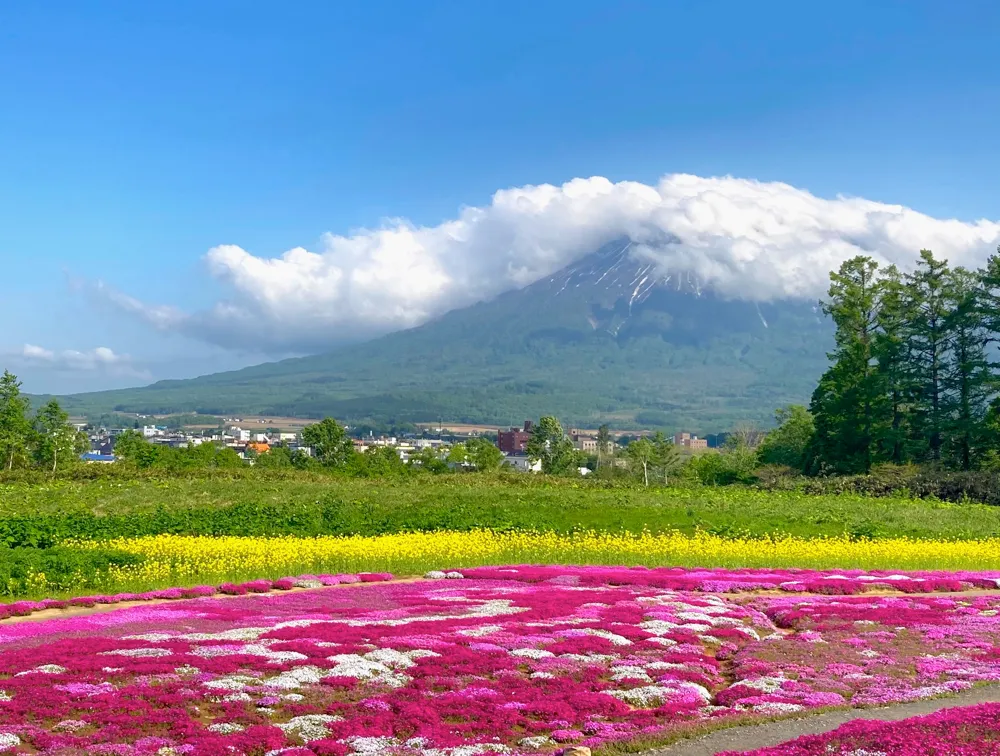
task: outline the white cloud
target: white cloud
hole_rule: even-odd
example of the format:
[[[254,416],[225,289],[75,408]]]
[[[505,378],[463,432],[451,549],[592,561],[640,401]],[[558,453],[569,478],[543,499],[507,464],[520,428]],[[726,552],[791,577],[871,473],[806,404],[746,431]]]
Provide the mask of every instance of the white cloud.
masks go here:
[[[149,378],[149,372],[136,367],[128,355],[117,354],[108,347],[97,347],[88,351],[68,350],[55,351],[31,344],[24,344],[19,354],[19,362],[30,366],[46,368],[57,371],[78,372],[98,372],[110,375],[129,376],[140,378]]]
[[[463,207],[456,218],[432,227],[417,227],[402,219],[386,220],[379,229],[361,229],[348,236],[325,234],[317,251],[295,248],[276,258],[259,257],[234,244],[215,247],[204,256],[209,273],[232,292],[208,310],[188,314],[171,306],[152,306],[104,287],[104,297],[157,328],[225,346],[276,351],[305,351],[417,325],[445,312],[538,280],[613,240],[627,236],[633,240],[632,254],[655,263],[662,274],[690,272],[723,297],[763,301],[789,297],[820,297],[828,287],[828,272],[853,255],[866,254],[907,267],[925,247],[956,264],[978,266],[1000,241],[1000,223],[983,220],[974,223],[934,218],[905,207],[846,197],[824,199],[786,184],[677,174],[665,176],[656,186],[601,178],[575,179],[562,185],[527,186],[498,191],[486,207]]]

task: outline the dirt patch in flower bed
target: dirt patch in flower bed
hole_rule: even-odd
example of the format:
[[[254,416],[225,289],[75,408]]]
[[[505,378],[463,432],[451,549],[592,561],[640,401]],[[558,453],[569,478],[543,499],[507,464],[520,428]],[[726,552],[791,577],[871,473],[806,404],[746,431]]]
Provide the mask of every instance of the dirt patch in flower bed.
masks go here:
[[[466,579],[370,583],[349,591],[308,590],[142,604],[105,613],[0,626],[0,734],[12,751],[147,754],[287,753],[469,756],[479,753],[548,753],[570,744],[591,747],[677,736],[749,717],[767,719],[835,707],[870,706],[928,699],[1000,680],[1000,597],[945,593],[924,595],[765,595],[710,591],[749,581],[748,571],[702,573],[611,568],[512,567],[489,573],[465,570]],[[824,585],[870,584],[864,573],[830,580],[809,572]],[[972,573],[950,582],[937,573],[943,587],[977,580]],[[753,579],[786,581],[785,572]],[[664,587],[668,578],[686,587]]]

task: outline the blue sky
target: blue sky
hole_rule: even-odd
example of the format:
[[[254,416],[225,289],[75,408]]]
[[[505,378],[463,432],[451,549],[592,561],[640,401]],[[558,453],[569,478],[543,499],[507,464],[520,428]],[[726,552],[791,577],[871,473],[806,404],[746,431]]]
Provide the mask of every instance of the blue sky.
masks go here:
[[[94,2],[6,2],[0,8],[0,256],[4,284],[0,307],[0,355],[34,392],[87,390],[204,373],[322,347],[327,332],[333,344],[409,325],[466,301],[483,257],[507,252],[479,244],[438,253],[439,234],[418,246],[434,259],[415,271],[417,300],[391,280],[378,298],[369,291],[303,300],[296,293],[315,267],[250,270],[245,264],[302,246],[341,274],[353,247],[322,242],[326,231],[352,239],[357,228],[377,228],[392,217],[430,228],[459,216],[462,206],[488,207],[496,190],[597,176],[655,186],[662,175],[680,173],[782,182],[830,200],[841,194],[908,207],[935,218],[1000,220],[1000,66],[995,62],[1000,6],[992,2],[555,2],[301,2],[289,5],[241,1]],[[387,257],[367,241],[362,252],[392,268],[413,251],[395,246]],[[281,320],[301,300],[324,311],[324,318]],[[227,326],[219,302],[244,307],[239,328]],[[251,256],[205,254],[217,245],[236,245]],[[469,278],[440,283],[458,265]],[[272,292],[269,277],[287,276],[287,286]],[[267,334],[255,340],[253,321]]]

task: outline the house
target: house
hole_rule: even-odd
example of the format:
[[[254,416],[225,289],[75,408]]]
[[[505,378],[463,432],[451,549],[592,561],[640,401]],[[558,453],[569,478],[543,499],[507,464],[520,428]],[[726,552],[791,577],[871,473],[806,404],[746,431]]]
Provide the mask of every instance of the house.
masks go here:
[[[541,461],[536,459],[534,460],[523,454],[508,454],[504,464],[523,472],[541,472],[542,468]]]
[[[523,425],[523,429],[511,428],[505,431],[497,429],[497,447],[507,455],[520,454],[525,451],[532,432],[532,421],[526,420]]]
[[[262,442],[251,442],[246,445],[246,452],[252,451],[259,455],[267,453],[270,451],[270,447],[268,443]]]

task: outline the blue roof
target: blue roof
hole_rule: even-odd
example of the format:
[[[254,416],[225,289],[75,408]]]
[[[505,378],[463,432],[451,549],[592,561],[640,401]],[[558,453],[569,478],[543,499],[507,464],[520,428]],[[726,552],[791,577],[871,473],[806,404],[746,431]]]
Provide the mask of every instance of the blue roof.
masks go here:
[[[102,454],[95,452],[90,452],[88,453],[84,453],[80,455],[80,459],[84,461],[109,462],[114,462],[117,458],[113,455]]]

